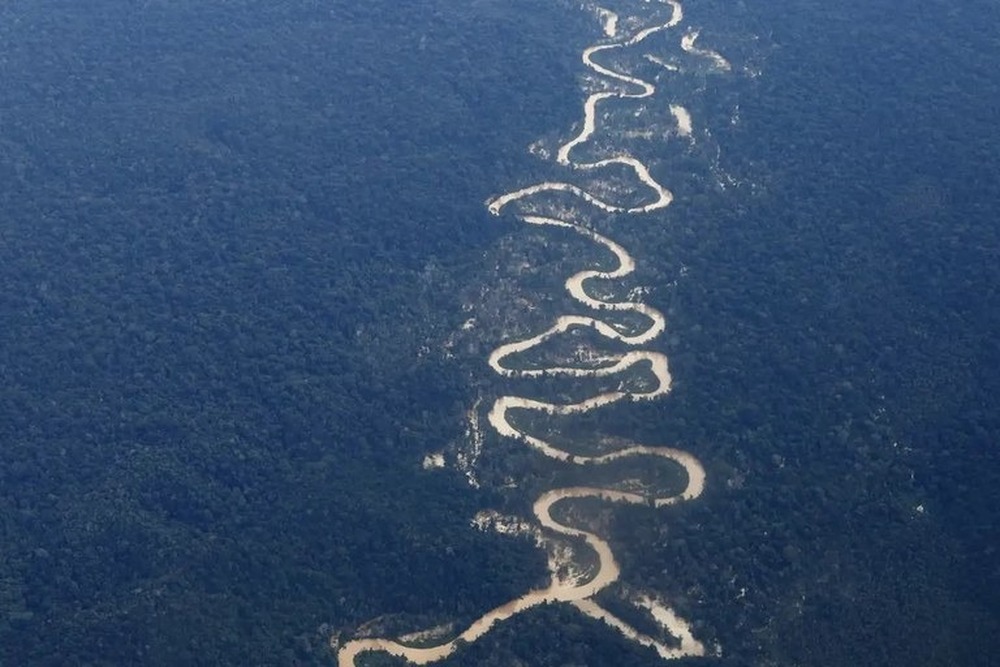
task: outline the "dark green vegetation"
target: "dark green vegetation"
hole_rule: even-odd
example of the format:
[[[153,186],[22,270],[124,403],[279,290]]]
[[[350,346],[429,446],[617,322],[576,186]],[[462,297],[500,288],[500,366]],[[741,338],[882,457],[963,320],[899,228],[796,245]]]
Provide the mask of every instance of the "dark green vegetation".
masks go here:
[[[523,542],[472,532],[466,522],[478,508],[531,503],[530,493],[567,477],[527,455],[484,461],[499,471],[535,466],[519,502],[469,490],[456,474],[419,471],[422,455],[457,439],[475,392],[502,388],[483,366],[485,345],[443,358],[440,345],[463,322],[462,299],[487,272],[480,260],[509,226],[486,216],[482,201],[539,169],[523,148],[541,134],[570,128],[579,115],[577,53],[594,31],[569,7],[537,2],[257,2],[15,0],[0,7],[0,586],[0,665],[330,664],[324,628],[349,629],[382,614],[412,614],[416,626],[473,617],[538,580],[541,558]],[[997,568],[1000,410],[998,163],[997,7],[991,2],[691,2],[687,14],[719,50],[758,33],[765,71],[755,82],[708,76],[696,116],[713,131],[726,170],[757,185],[714,190],[703,160],[670,183],[679,198],[658,224],[622,223],[614,237],[634,251],[655,305],[671,310],[664,343],[676,381],[674,395],[656,404],[610,407],[594,427],[650,444],[682,444],[706,462],[711,485],[703,501],[667,510],[632,508],[612,515],[626,583],[667,593],[704,639],[722,643],[724,665],[989,665],[1000,650],[1000,572]],[[652,655],[568,609],[552,608],[509,622],[446,664],[656,665]],[[530,286],[557,292],[564,272]]]
[[[33,2],[4,3],[0,17],[3,98],[0,115],[0,665],[328,663],[321,623],[347,627],[386,612],[470,614],[509,598],[523,583],[510,572],[538,567],[540,556],[526,546],[468,530],[468,518],[485,503],[455,475],[421,475],[421,456],[459,436],[468,388],[455,367],[439,364],[441,339],[462,322],[454,285],[500,229],[482,208],[502,160],[519,160],[534,128],[507,108],[513,99],[531,109],[541,90],[570,100],[575,82],[556,66],[530,74],[517,59],[556,63],[562,55],[545,41],[544,16],[524,35],[517,6],[408,8],[395,2]],[[492,25],[489,41],[477,34],[483,21]],[[446,585],[462,583],[461,595],[445,595]]]
[[[1000,199],[995,118],[1000,91],[993,73],[1000,51],[988,26],[998,20],[996,5],[977,2],[960,7],[936,2],[904,7],[888,2],[755,3],[747,18],[774,41],[757,88],[741,100],[741,124],[716,136],[733,170],[760,184],[759,194],[719,211],[720,202],[686,200],[672,212],[676,225],[693,231],[664,240],[691,271],[675,292],[673,328],[679,341],[670,358],[678,388],[663,410],[677,418],[666,432],[703,452],[715,483],[705,503],[684,510],[678,523],[667,522],[680,538],[643,556],[650,577],[667,565],[684,584],[698,587],[723,646],[764,664],[983,665],[995,663],[1000,616],[1000,572],[997,568],[1000,455],[998,449],[1000,369],[1000,231],[995,212]]]

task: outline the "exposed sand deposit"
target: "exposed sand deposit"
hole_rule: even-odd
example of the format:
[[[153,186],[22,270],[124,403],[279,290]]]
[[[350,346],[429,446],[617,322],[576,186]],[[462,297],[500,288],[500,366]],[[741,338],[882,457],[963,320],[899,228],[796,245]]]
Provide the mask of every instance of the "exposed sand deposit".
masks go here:
[[[590,315],[558,315],[547,329],[526,338],[503,343],[488,356],[489,367],[501,377],[524,379],[544,377],[599,378],[642,372],[640,388],[605,391],[576,402],[554,402],[510,394],[497,397],[488,412],[488,422],[497,434],[524,444],[543,456],[572,465],[598,466],[634,456],[669,461],[687,478],[682,489],[670,492],[637,490],[646,488],[632,478],[615,488],[577,486],[548,490],[535,500],[529,520],[487,511],[476,515],[473,526],[509,535],[529,536],[548,553],[549,583],[486,612],[458,634],[440,629],[393,638],[361,638],[335,646],[340,667],[354,667],[359,656],[367,652],[384,652],[417,664],[427,664],[450,656],[463,644],[476,641],[498,623],[544,603],[566,603],[667,659],[705,655],[705,646],[694,637],[689,623],[657,595],[644,593],[630,597],[629,602],[677,640],[670,645],[642,633],[600,605],[595,596],[619,582],[621,572],[611,544],[597,533],[561,522],[553,513],[558,504],[593,498],[612,505],[669,506],[699,498],[706,486],[706,471],[694,455],[679,448],[613,439],[603,453],[583,454],[556,444],[519,426],[512,413],[520,410],[556,416],[578,415],[621,402],[650,401],[669,394],[672,380],[666,355],[656,350],[630,349],[624,352],[577,355],[544,368],[523,369],[511,361],[549,340],[583,328],[620,347],[633,348],[653,343],[667,328],[662,312],[640,300],[647,291],[635,288],[625,297],[594,296],[591,281],[620,281],[634,272],[637,262],[621,244],[589,228],[567,208],[550,203],[554,195],[568,195],[602,213],[640,215],[668,207],[674,198],[670,190],[656,179],[647,163],[626,153],[591,161],[573,159],[609,116],[602,107],[616,100],[643,100],[657,93],[654,83],[604,63],[614,51],[631,47],[680,26],[685,14],[676,0],[657,0],[670,9],[670,18],[623,36],[637,21],[596,6],[589,7],[601,21],[606,40],[582,51],[581,61],[590,74],[607,82],[607,87],[585,98],[581,129],[554,151],[555,162],[571,172],[599,172],[622,167],[645,198],[641,204],[621,205],[606,187],[601,195],[570,181],[546,181],[497,196],[486,204],[493,215],[512,212],[515,219],[528,225],[568,230],[602,247],[615,258],[612,268],[582,270],[565,280],[565,289]],[[475,483],[475,461],[484,443],[476,407],[469,415],[472,450],[458,455],[458,467]],[[696,46],[697,31],[688,31],[679,37],[681,51],[711,61],[719,70],[727,70],[730,64],[716,52]],[[673,136],[692,137],[692,118],[687,108],[673,103],[669,108],[676,126]],[[565,547],[568,537],[590,550],[596,559],[584,565],[574,561],[573,549]],[[644,58],[670,72],[679,70],[675,64],[647,54]],[[443,455],[434,454],[425,459],[425,468],[443,464]],[[624,313],[641,324],[625,325],[612,319]],[[435,646],[413,646],[416,640],[423,644],[439,641]],[[550,152],[534,151],[537,156],[548,157]],[[585,359],[597,359],[599,364],[587,364]]]

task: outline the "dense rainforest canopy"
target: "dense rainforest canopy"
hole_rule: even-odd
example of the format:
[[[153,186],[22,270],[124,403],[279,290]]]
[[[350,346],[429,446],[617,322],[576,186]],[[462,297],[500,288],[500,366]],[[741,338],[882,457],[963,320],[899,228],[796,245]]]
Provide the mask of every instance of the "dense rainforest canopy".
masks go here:
[[[523,288],[557,290],[582,255],[529,246],[525,230],[487,213],[483,201],[544,169],[526,149],[531,142],[579,123],[579,51],[601,35],[592,17],[570,2],[422,0],[418,2],[10,0],[0,11],[0,665],[330,665],[328,638],[377,618],[413,630],[445,621],[465,622],[544,577],[544,557],[528,542],[469,528],[476,510],[510,503],[496,487],[471,488],[457,470],[422,470],[421,459],[464,438],[463,416],[478,396],[497,392],[483,359],[515,309],[499,297]],[[696,92],[713,141],[676,159],[675,205],[654,222],[623,225],[618,239],[641,258],[650,301],[669,314],[665,343],[676,385],[667,401],[609,412],[600,427],[657,442],[682,442],[705,462],[711,483],[703,500],[666,513],[634,507],[608,520],[629,584],[660,590],[694,620],[697,635],[723,651],[704,665],[989,665],[1000,648],[1000,571],[996,551],[1000,505],[1000,225],[1000,147],[996,3],[786,2],[688,0],[690,19],[744,74],[703,77]],[[552,607],[518,617],[447,661],[447,665],[655,665],[659,658],[571,610]],[[495,437],[482,465],[499,479],[529,459]],[[518,278],[504,272],[514,256],[540,261],[546,270]],[[455,337],[477,297],[484,333]],[[522,482],[528,487],[559,474],[539,463]],[[732,175],[735,186],[720,187],[715,168]]]

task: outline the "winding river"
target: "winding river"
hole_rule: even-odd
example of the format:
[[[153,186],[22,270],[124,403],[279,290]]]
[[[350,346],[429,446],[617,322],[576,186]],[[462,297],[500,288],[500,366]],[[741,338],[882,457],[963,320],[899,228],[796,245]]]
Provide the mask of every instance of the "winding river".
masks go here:
[[[511,411],[520,410],[560,416],[578,414],[623,401],[649,401],[668,394],[672,386],[667,356],[657,351],[636,350],[602,358],[604,365],[580,367],[570,364],[544,368],[520,369],[509,365],[509,359],[575,329],[589,329],[605,339],[634,348],[652,342],[666,329],[663,313],[643,302],[596,297],[586,289],[590,280],[620,280],[635,271],[635,261],[624,247],[553,207],[538,203],[539,196],[565,192],[603,213],[642,214],[669,207],[674,195],[652,175],[649,167],[633,155],[621,154],[589,162],[573,159],[577,149],[590,141],[599,123],[601,107],[610,100],[650,98],[656,93],[655,84],[601,63],[602,54],[640,44],[652,36],[678,27],[685,16],[677,0],[656,0],[670,9],[670,19],[622,37],[618,33],[624,22],[610,10],[595,8],[602,21],[607,39],[582,51],[582,62],[588,70],[608,83],[608,89],[593,93],[584,101],[582,129],[557,149],[556,162],[574,172],[596,172],[615,165],[631,173],[646,196],[641,204],[624,205],[570,182],[544,182],[500,195],[486,203],[490,212],[497,216],[512,208],[517,219],[529,225],[567,229],[608,250],[617,262],[612,270],[585,269],[566,279],[565,288],[578,303],[595,312],[594,316],[562,315],[542,333],[502,345],[489,355],[488,364],[500,376],[513,378],[554,377],[598,378],[619,374],[637,366],[644,371],[647,367],[654,381],[641,390],[621,389],[599,394],[575,403],[555,403],[513,395],[499,396],[488,411],[489,424],[502,436],[519,441],[547,457],[575,465],[598,465],[629,457],[665,458],[685,470],[687,481],[683,489],[672,495],[653,496],[633,491],[583,486],[547,490],[533,503],[534,531],[543,547],[546,535],[581,540],[596,554],[596,566],[585,575],[559,576],[557,559],[550,556],[550,585],[528,592],[484,614],[456,636],[435,646],[415,646],[397,638],[360,638],[340,644],[333,640],[340,667],[354,667],[360,654],[382,651],[419,665],[447,658],[463,644],[476,641],[498,623],[544,603],[568,603],[589,617],[600,620],[633,641],[652,648],[664,659],[704,655],[706,647],[693,636],[690,625],[665,603],[651,595],[634,596],[633,603],[676,639],[669,644],[642,633],[598,604],[596,595],[618,581],[621,573],[610,543],[595,533],[560,522],[553,514],[554,507],[564,501],[591,497],[609,503],[664,507],[698,498],[705,488],[706,476],[701,463],[691,454],[680,449],[636,443],[618,444],[615,450],[591,456],[566,450],[518,427],[512,420]],[[730,65],[718,53],[696,46],[697,32],[689,31],[681,37],[680,48],[689,55],[706,60],[713,67],[725,71]],[[691,137],[692,123],[688,110],[678,105],[669,105],[678,136]],[[615,313],[637,314],[646,326],[632,329],[600,318]],[[648,61],[666,65],[665,61],[647,56]]]

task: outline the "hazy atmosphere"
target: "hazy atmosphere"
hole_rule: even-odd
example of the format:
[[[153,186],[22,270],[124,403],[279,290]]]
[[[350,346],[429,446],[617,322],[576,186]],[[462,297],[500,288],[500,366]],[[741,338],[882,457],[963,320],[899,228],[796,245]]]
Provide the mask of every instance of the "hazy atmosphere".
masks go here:
[[[0,667],[85,665],[492,666],[984,666],[1000,661],[1000,132],[1000,6],[992,2],[685,0],[414,0],[410,2],[322,0],[11,0],[0,4]]]

